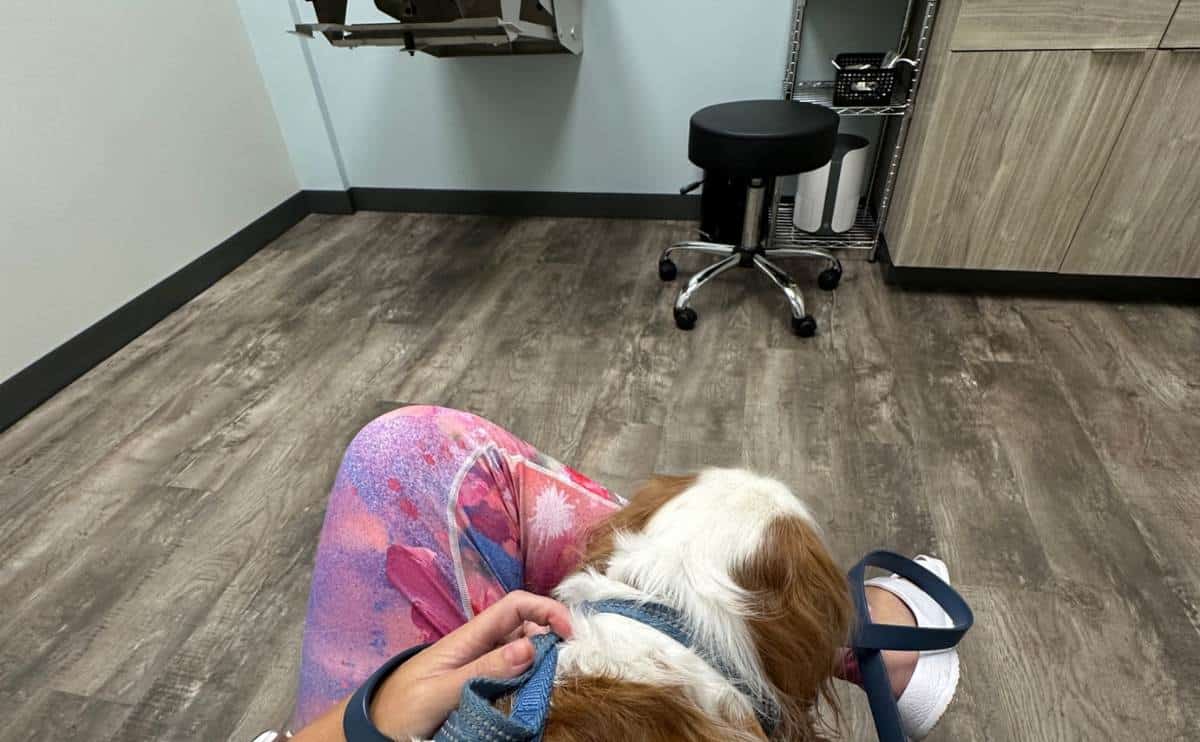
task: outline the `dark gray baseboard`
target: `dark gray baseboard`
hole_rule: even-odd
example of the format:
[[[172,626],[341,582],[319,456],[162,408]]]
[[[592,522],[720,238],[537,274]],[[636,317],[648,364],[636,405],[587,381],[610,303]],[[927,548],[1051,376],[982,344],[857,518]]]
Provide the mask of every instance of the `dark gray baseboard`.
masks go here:
[[[205,290],[308,215],[310,211],[305,193],[297,193],[234,235],[97,322],[12,377],[0,384],[0,431],[4,430],[92,368],[116,352],[184,304]]]
[[[351,214],[358,210],[429,212],[517,216],[602,217],[658,219],[698,219],[699,197],[665,194],[627,194],[367,188],[353,188],[347,191],[307,190],[296,194],[250,225],[0,384],[0,428],[1,432],[220,279],[310,213]]]
[[[884,279],[888,285],[905,290],[1019,296],[1086,298],[1113,301],[1157,301],[1173,303],[1200,304],[1200,279],[1124,276],[1101,276],[1001,270],[955,269],[895,266],[891,261],[885,242],[881,242],[879,260]]]
[[[693,220],[699,217],[700,197],[674,194],[635,194],[533,191],[495,191],[371,188],[356,187],[349,190],[354,207],[358,210],[476,214],[503,216],[533,216]]]
[[[303,192],[308,208],[311,213],[326,214],[353,214],[356,210],[349,191],[331,190],[307,190]]]

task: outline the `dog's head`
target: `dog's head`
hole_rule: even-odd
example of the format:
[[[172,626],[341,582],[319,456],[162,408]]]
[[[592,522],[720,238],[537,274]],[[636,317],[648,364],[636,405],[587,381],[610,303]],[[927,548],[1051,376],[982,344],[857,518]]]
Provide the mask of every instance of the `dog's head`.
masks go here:
[[[710,469],[691,477],[657,477],[647,484],[626,507],[592,532],[584,562],[584,577],[567,579],[560,587],[559,596],[570,603],[613,596],[614,585],[627,586],[630,597],[639,596],[670,605],[687,616],[699,638],[715,650],[750,683],[753,691],[777,701],[784,715],[774,737],[803,740],[814,736],[814,712],[819,697],[832,702],[831,675],[848,636],[852,615],[846,580],[824,544],[817,526],[805,505],[783,483],[742,470]],[[588,575],[604,577],[602,581],[586,579]]]

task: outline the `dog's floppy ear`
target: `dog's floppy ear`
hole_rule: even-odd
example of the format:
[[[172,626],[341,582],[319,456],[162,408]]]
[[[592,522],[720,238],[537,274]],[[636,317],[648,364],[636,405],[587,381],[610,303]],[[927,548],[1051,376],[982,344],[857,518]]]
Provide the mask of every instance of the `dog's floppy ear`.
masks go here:
[[[708,715],[692,702],[683,688],[637,683],[604,677],[570,678],[556,685],[543,739],[548,742],[767,742],[753,717],[736,727]]]
[[[813,526],[803,518],[785,515],[769,523],[761,546],[742,567],[734,571],[734,579],[752,594],[754,602],[747,621],[764,671],[777,693],[785,715],[777,736],[782,739],[809,739],[814,733],[814,714],[818,698],[823,697],[837,715],[837,706],[831,685],[833,671],[848,638],[853,614],[846,579]]]
[[[614,533],[619,532],[641,532],[653,515],[666,503],[690,487],[696,481],[696,476],[674,476],[656,475],[649,480],[634,496],[626,506],[592,528],[587,537],[587,544],[581,564],[586,567],[591,567],[603,573],[614,550]]]

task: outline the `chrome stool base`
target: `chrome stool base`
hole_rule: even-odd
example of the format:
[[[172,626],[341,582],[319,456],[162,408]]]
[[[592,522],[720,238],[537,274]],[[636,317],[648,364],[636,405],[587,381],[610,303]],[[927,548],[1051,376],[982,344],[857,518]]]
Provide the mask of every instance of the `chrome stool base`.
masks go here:
[[[696,324],[697,314],[688,304],[696,292],[719,275],[735,267],[755,268],[764,274],[784,293],[790,309],[793,332],[802,337],[811,337],[816,334],[817,322],[806,310],[802,294],[793,279],[771,260],[778,258],[798,257],[825,260],[829,266],[819,275],[818,284],[821,289],[831,291],[837,288],[843,273],[841,262],[829,252],[820,249],[792,248],[767,249],[761,243],[759,231],[767,179],[753,179],[747,191],[741,246],[705,241],[682,241],[667,247],[660,257],[658,268],[660,279],[670,282],[677,277],[678,269],[671,256],[676,252],[695,253],[715,256],[721,259],[693,275],[674,302],[674,319],[679,329],[692,330]]]
[[[825,250],[782,248],[774,251],[760,247],[748,249],[726,244],[688,241],[675,244],[665,249],[659,261],[659,276],[665,281],[675,280],[678,270],[671,256],[676,252],[693,252],[722,257],[693,276],[678,295],[674,304],[674,316],[677,326],[684,330],[693,329],[699,316],[689,305],[692,298],[701,288],[726,271],[738,267],[752,267],[764,274],[782,291],[789,305],[793,332],[802,337],[810,337],[816,334],[817,324],[814,318],[807,313],[801,291],[790,275],[772,262],[772,258],[799,257],[825,260],[830,265],[819,275],[818,284],[824,291],[837,289],[843,271],[840,261]]]

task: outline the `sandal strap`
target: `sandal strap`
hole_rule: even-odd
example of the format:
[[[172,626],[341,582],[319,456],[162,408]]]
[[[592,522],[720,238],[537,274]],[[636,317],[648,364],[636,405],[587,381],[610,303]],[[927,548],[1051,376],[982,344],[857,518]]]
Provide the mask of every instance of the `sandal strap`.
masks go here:
[[[957,645],[973,624],[974,616],[969,606],[956,591],[932,572],[912,560],[889,551],[873,551],[866,556],[847,573],[858,621],[851,643],[861,674],[877,733],[880,742],[906,742],[899,711],[881,650],[914,651],[929,651],[949,649]],[[865,574],[867,567],[876,567],[890,571],[908,580],[929,595],[950,616],[951,628],[923,628],[876,624],[871,620],[866,595]]]
[[[958,644],[974,623],[973,612],[961,596],[935,574],[918,563],[895,553],[881,550],[871,552],[848,572],[858,622],[850,644],[855,649],[909,651],[932,651],[952,648]],[[950,618],[952,625],[946,628],[927,628],[878,624],[871,620],[865,590],[865,572],[868,567],[877,567],[894,573],[910,581],[935,601]]]

